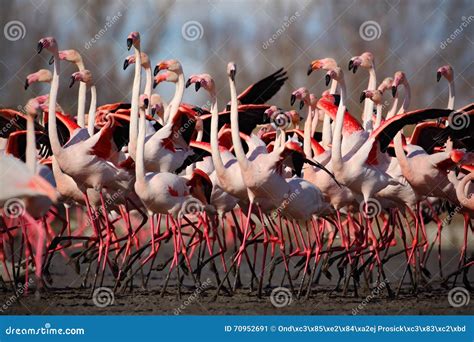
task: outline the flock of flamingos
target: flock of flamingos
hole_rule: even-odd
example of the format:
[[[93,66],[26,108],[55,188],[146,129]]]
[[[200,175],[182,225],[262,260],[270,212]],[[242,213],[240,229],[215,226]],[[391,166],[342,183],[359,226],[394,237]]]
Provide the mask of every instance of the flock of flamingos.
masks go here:
[[[454,284],[460,280],[469,288],[468,272],[474,261],[467,253],[467,242],[473,230],[474,200],[470,195],[474,189],[474,103],[455,110],[455,86],[452,66],[433,67],[433,87],[444,77],[449,83],[449,99],[446,108],[410,109],[410,86],[407,76],[400,70],[377,85],[375,59],[370,51],[351,58],[348,69],[340,67],[332,57],[312,61],[307,74],[323,70],[327,88],[319,97],[300,87],[288,96],[289,105],[297,107],[289,112],[268,103],[288,78],[283,68],[236,94],[237,66],[230,62],[227,67],[231,101],[220,112],[217,100],[217,89],[224,89],[208,74],[197,74],[185,79],[182,66],[178,60],[163,60],[153,68],[149,56],[141,51],[139,32],[131,32],[124,45],[135,52],[125,60],[123,68],[134,67],[131,103],[99,104],[94,79],[76,50],[60,50],[54,37],[41,38],[36,51],[50,54],[54,70],[42,69],[27,76],[25,90],[38,82],[50,83],[50,93],[29,99],[21,110],[0,109],[2,150],[0,157],[0,202],[2,206],[0,252],[2,286],[13,290],[22,284],[34,284],[37,291],[46,291],[55,281],[50,271],[61,257],[82,276],[82,286],[94,289],[107,284],[120,292],[138,285],[147,288],[150,275],[162,274],[162,295],[168,287],[200,286],[203,271],[215,279],[216,297],[220,292],[230,295],[240,287],[248,288],[259,296],[270,287],[283,283],[298,296],[310,296],[323,276],[337,281],[337,290],[356,293],[361,286],[385,282],[387,262],[396,257],[403,262],[400,278],[384,285],[389,296],[396,296],[403,287],[415,291],[433,278]],[[457,229],[446,224],[456,216],[464,217],[464,239],[457,266],[443,269],[442,229]],[[360,116],[348,110],[345,79],[363,68],[369,75],[368,87],[359,98],[365,105]],[[64,112],[57,102],[60,75],[79,85],[77,116]],[[181,102],[187,87],[208,92],[210,109]],[[173,82],[177,88],[169,103],[152,90],[162,82]],[[61,63],[74,63],[79,70],[71,75],[60,74]],[[439,227],[435,236],[427,232],[430,221]],[[411,136],[403,134],[406,125],[415,127]],[[142,67],[146,83],[142,88]],[[426,266],[431,257],[435,266]],[[86,97],[90,98],[86,114]]]

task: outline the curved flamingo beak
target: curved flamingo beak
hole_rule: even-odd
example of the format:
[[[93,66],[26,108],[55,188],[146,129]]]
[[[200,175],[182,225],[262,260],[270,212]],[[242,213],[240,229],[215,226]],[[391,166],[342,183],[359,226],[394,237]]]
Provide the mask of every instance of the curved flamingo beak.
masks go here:
[[[133,39],[131,38],[127,38],[127,50],[130,50],[133,44]]]
[[[392,96],[395,97],[397,93],[397,86],[393,85],[392,88]]]
[[[158,64],[157,64],[154,69],[154,76],[156,76],[157,75],[159,71],[166,69],[167,67],[166,63],[162,62]]]
[[[366,95],[365,91],[363,91],[360,96],[360,103],[361,103],[366,99]]]
[[[442,76],[442,73],[439,71],[437,71],[437,82],[439,82]]]
[[[123,64],[123,70],[126,70],[129,65],[130,64],[128,59],[125,59],[124,63]]]
[[[37,45],[37,52],[39,55],[42,51],[44,47],[43,42],[41,41],[39,41]]]
[[[326,75],[325,78],[325,83],[327,87],[329,85],[331,81],[331,77],[330,75]]]
[[[69,83],[69,88],[70,88],[74,85],[75,81],[75,77],[73,76],[71,76],[70,85]]]
[[[231,69],[233,70],[230,70],[229,75],[232,81],[235,81],[236,70],[235,69]]]
[[[296,100],[296,95],[294,94],[292,94],[290,100],[290,105],[293,106]]]
[[[27,90],[29,86],[29,82],[27,77],[25,81],[24,89]]]

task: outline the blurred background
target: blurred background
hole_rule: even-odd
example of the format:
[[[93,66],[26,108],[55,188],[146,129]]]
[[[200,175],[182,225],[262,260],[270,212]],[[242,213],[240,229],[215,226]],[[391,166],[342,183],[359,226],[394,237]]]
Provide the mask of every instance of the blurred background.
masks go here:
[[[133,68],[122,70],[123,61],[130,53],[126,47],[126,37],[132,31],[140,31],[142,40],[142,50],[150,55],[153,66],[162,59],[175,58],[182,62],[186,78],[194,73],[208,72],[213,76],[219,91],[220,109],[230,100],[225,65],[232,60],[238,64],[237,86],[239,91],[281,67],[288,71],[289,80],[271,103],[289,109],[290,92],[298,87],[306,86],[319,97],[324,88],[324,73],[316,72],[307,78],[306,71],[311,60],[332,56],[343,67],[350,96],[349,107],[353,113],[360,113],[359,94],[367,87],[368,73],[362,69],[355,75],[346,71],[349,59],[366,51],[374,53],[378,82],[398,70],[405,71],[412,87],[412,108],[432,106],[446,107],[449,87],[445,79],[436,84],[436,69],[449,63],[454,67],[456,87],[456,108],[472,101],[474,92],[474,0],[430,1],[347,0],[325,1],[299,1],[211,0],[181,1],[121,0],[107,1],[1,0],[0,23],[2,27],[0,61],[0,107],[14,107],[26,103],[28,98],[49,92],[48,86],[35,84],[25,92],[23,88],[26,75],[41,68],[53,68],[48,65],[49,54],[36,55],[37,40],[45,36],[56,36],[60,49],[76,49],[82,54],[86,68],[92,71],[97,84],[99,105],[120,101],[130,101],[133,76]],[[58,102],[69,112],[76,113],[77,88],[68,89],[69,76],[77,70],[69,63],[63,63],[61,87]],[[190,89],[185,92],[184,101],[202,106],[207,104],[207,94]],[[155,90],[169,99],[174,91],[174,84],[162,84]]]

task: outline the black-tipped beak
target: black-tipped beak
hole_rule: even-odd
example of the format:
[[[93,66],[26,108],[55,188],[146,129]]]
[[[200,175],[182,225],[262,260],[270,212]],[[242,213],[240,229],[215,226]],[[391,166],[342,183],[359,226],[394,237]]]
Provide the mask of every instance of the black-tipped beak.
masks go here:
[[[49,60],[48,64],[51,65],[54,63],[54,56],[53,54]]]
[[[154,116],[155,116],[156,112],[156,107],[152,107],[151,110],[151,115]]]
[[[360,96],[360,103],[361,103],[366,99],[366,95],[365,92],[362,92]]]
[[[195,85],[195,90],[196,92],[199,91],[199,90],[201,86],[200,82],[196,82]]]
[[[70,85],[69,83],[69,88],[70,88],[74,85],[75,81],[75,77],[73,76],[71,76]]]
[[[144,100],[144,104],[145,108],[148,108],[149,102],[148,98],[145,98]]]
[[[156,65],[154,69],[154,76],[155,76],[159,73],[160,69],[159,65]]]
[[[437,82],[439,82],[441,78],[442,75],[441,72],[438,71],[437,74]]]
[[[28,78],[27,80],[26,78],[25,82],[24,89],[27,90],[29,86]]]
[[[129,65],[129,63],[128,59],[125,59],[124,63],[123,64],[123,70],[126,70]]]
[[[348,67],[349,72],[353,67],[353,60],[350,60],[348,66]]]
[[[236,70],[234,69],[230,71],[230,77],[232,81],[235,81]]]
[[[191,83],[191,79],[188,79],[185,86],[187,88],[191,85],[192,81]]]
[[[395,97],[397,93],[397,87],[396,86],[392,86],[392,96]]]
[[[304,106],[304,101],[300,101],[299,107],[300,111]]]
[[[290,100],[290,104],[291,106],[295,103],[296,99],[296,96],[293,94],[292,93]]]
[[[325,78],[325,82],[326,86],[328,86],[331,80],[331,79],[330,75],[326,75]]]
[[[133,42],[132,38],[127,38],[127,49],[130,50],[133,44]]]
[[[42,52],[43,48],[43,44],[42,42],[38,42],[37,47],[37,52],[38,54]]]
[[[153,89],[155,89],[158,84],[158,83],[155,79],[153,82]]]
[[[313,71],[312,64],[310,64],[307,70],[307,76],[309,76]]]
[[[356,65],[354,65],[352,70],[353,72],[353,74],[355,74],[358,68],[358,66]]]

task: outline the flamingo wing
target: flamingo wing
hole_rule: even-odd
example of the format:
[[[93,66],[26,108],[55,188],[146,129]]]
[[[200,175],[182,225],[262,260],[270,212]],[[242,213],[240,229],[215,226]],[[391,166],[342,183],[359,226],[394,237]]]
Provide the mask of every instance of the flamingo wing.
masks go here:
[[[274,73],[251,85],[244,91],[238,95],[238,99],[241,104],[263,104],[267,102],[279,91],[284,84],[288,77],[286,77],[286,72],[282,67]]]

